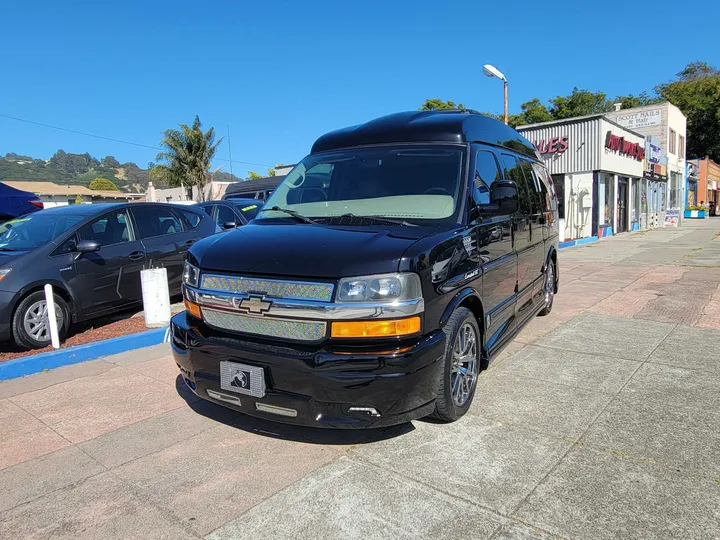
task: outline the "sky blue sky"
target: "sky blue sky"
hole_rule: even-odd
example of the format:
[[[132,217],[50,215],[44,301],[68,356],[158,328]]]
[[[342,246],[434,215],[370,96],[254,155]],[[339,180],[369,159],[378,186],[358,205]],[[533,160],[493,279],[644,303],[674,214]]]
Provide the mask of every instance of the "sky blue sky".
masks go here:
[[[295,162],[307,153],[315,138],[325,132],[391,112],[418,108],[427,97],[452,99],[479,110],[502,111],[502,84],[481,74],[483,63],[495,63],[509,78],[511,113],[532,96],[545,99],[570,92],[574,86],[615,95],[650,90],[657,83],[671,78],[690,61],[703,60],[720,67],[720,51],[713,33],[694,30],[692,21],[716,21],[720,15],[720,3],[694,0],[625,3],[556,1],[374,1],[193,1],[128,0],[62,1],[5,0],[0,11],[0,48],[3,58],[0,74],[0,113],[151,146],[157,145],[165,129],[192,120],[195,114],[224,136],[230,125],[234,174],[245,175],[248,169],[264,172],[264,165]],[[26,124],[0,117],[0,155],[10,151],[48,159],[58,148],[144,164],[153,159],[156,151]],[[228,158],[228,147],[224,142],[218,156]]]

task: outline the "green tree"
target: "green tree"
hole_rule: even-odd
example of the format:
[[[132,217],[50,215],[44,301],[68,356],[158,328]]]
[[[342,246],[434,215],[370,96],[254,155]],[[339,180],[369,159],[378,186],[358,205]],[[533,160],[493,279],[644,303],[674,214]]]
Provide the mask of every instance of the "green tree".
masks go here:
[[[222,139],[215,141],[215,132],[213,127],[204,132],[201,130],[202,125],[197,115],[192,125],[180,124],[180,129],[170,129],[165,132],[161,145],[165,150],[157,154],[156,161],[161,162],[152,169],[151,176],[159,178],[171,186],[184,186],[188,191],[188,195],[192,199],[192,188],[196,185],[200,201],[204,201],[204,187],[211,178],[210,167],[213,158]]]
[[[612,106],[608,101],[605,93],[601,92],[594,93],[584,89],[579,89],[575,87],[569,96],[558,96],[550,100],[551,106],[549,110],[552,118],[556,120],[590,115],[599,113],[608,112]]]
[[[119,161],[112,156],[105,156],[100,163],[102,168],[107,169],[112,169],[120,167],[120,165]]]
[[[98,177],[91,181],[88,187],[91,190],[119,191],[116,185],[111,181],[107,179]]]
[[[78,194],[76,197],[74,205],[75,204],[83,204],[83,200],[81,196],[81,195]]]
[[[268,171],[267,175],[268,177],[272,177],[276,176],[276,170],[273,168],[269,168]]]
[[[694,62],[689,64],[680,72],[676,76],[675,80],[658,85],[655,89],[656,93],[672,103],[680,109],[687,118],[688,122],[687,133],[687,156],[692,157],[701,157],[708,156],[716,162],[720,161],[720,71],[704,62]]]
[[[433,110],[444,110],[453,109],[466,110],[466,107],[461,103],[456,104],[455,102],[451,101],[444,101],[438,98],[434,99],[426,99],[422,106],[418,109],[426,111]]]
[[[656,104],[665,101],[665,99],[659,96],[650,96],[646,90],[637,95],[618,96],[613,99],[611,105],[618,103],[621,103],[623,109],[646,106]]]
[[[251,180],[262,178],[262,175],[259,174],[252,171],[248,171],[248,179]]]
[[[520,113],[509,116],[509,125],[516,127],[522,125],[532,124],[554,120],[553,117],[550,113],[546,105],[537,98],[535,98],[522,104]]]

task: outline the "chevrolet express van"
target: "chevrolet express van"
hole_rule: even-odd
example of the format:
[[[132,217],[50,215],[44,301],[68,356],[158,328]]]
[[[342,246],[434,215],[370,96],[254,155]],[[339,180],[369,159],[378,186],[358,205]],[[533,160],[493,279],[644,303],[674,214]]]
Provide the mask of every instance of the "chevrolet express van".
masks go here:
[[[364,428],[396,424],[431,415],[446,423],[460,418],[472,404],[479,374],[533,317],[549,313],[559,284],[557,204],[552,182],[534,146],[510,127],[472,111],[416,111],[390,115],[319,137],[309,154],[283,179],[251,224],[195,243],[187,255],[183,287],[186,309],[171,320],[173,354],[187,385],[200,397],[255,417],[309,426]]]

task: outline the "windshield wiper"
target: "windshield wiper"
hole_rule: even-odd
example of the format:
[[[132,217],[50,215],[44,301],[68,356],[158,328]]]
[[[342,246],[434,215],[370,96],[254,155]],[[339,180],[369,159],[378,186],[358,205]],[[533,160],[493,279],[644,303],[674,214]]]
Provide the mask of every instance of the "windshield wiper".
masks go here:
[[[281,208],[277,206],[274,206],[270,208],[264,208],[260,210],[260,212],[271,211],[283,212],[293,217],[299,221],[304,223],[311,224],[316,224],[317,222],[309,218],[304,216],[293,210],[289,209]]]
[[[374,221],[381,223],[404,226],[408,226],[417,227],[418,225],[408,222],[404,220],[398,220],[381,216],[367,215],[357,215],[350,213],[346,213],[336,217],[343,218],[349,218],[366,219]]]
[[[20,251],[19,249],[13,248],[4,247],[0,247],[0,251],[11,252]]]

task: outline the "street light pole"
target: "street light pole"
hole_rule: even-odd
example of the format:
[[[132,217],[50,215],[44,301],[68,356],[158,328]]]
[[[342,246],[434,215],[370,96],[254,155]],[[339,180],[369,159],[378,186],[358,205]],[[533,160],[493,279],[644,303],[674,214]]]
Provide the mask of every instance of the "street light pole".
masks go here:
[[[504,121],[505,125],[508,125],[509,121],[508,114],[508,84],[507,80],[504,80]]]
[[[504,82],[504,122],[507,126],[509,122],[508,113],[508,81],[504,75],[499,69],[492,65],[488,64],[483,66],[483,71],[486,76],[491,77],[496,77]]]

